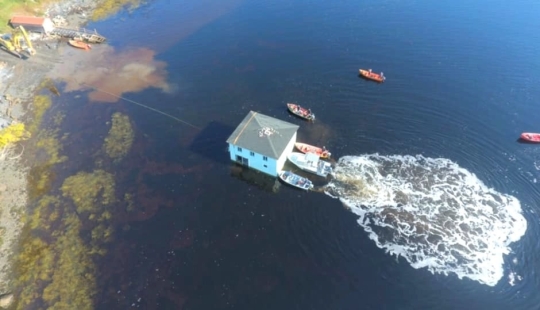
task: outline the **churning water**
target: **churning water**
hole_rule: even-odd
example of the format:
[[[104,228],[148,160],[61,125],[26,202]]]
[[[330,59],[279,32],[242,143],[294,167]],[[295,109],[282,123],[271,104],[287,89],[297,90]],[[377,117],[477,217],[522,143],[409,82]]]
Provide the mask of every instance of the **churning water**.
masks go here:
[[[340,158],[334,173],[335,178],[327,187],[328,194],[337,197],[359,216],[358,223],[369,233],[369,237],[381,248],[394,255],[405,258],[415,268],[427,268],[432,272],[447,274],[454,273],[460,278],[466,277],[491,286],[495,285],[504,276],[503,255],[510,252],[510,244],[520,239],[525,233],[527,224],[522,212],[519,200],[512,196],[498,192],[486,186],[477,176],[447,159],[441,158],[428,158],[421,156],[385,156],[375,154],[360,156],[347,156]]]

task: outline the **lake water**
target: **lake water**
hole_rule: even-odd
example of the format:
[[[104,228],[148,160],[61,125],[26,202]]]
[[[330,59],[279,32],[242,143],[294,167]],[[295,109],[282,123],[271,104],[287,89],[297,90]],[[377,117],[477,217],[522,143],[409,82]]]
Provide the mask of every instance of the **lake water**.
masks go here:
[[[133,192],[138,209],[135,217],[116,215],[119,230],[98,275],[99,295],[95,298],[99,309],[373,309],[536,309],[540,303],[538,292],[540,257],[538,214],[540,197],[540,147],[516,141],[522,131],[539,131],[540,69],[540,3],[530,0],[515,2],[498,0],[466,1],[282,1],[155,1],[91,26],[109,38],[108,46],[97,46],[83,57],[99,59],[102,65],[127,73],[111,77],[88,69],[76,78],[100,89],[78,99],[76,107],[67,108],[75,139],[87,141],[105,132],[103,125],[116,110],[129,115],[137,131],[134,147],[115,172],[119,193]],[[334,179],[329,185],[318,184],[323,192],[304,193],[230,164],[224,141],[250,109],[301,125],[297,140],[329,148],[337,161]],[[318,117],[312,125],[289,116],[284,105],[292,101],[311,108]],[[359,67],[384,72],[388,80],[381,85],[358,78]],[[79,169],[91,169],[91,141],[86,152],[68,145],[66,152],[79,152]],[[158,109],[190,124],[179,122],[122,99],[109,96],[105,90]],[[67,83],[65,91],[77,91],[80,85]],[[57,74],[69,76],[78,68],[68,68]]]

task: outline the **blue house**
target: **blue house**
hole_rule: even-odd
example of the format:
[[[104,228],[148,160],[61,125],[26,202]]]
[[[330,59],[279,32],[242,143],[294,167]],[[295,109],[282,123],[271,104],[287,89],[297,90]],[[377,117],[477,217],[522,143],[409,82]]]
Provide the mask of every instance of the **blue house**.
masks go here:
[[[287,155],[293,150],[299,126],[267,116],[251,110],[227,140],[231,160],[240,164],[262,172],[272,176],[277,176],[279,171],[282,169],[287,159]]]

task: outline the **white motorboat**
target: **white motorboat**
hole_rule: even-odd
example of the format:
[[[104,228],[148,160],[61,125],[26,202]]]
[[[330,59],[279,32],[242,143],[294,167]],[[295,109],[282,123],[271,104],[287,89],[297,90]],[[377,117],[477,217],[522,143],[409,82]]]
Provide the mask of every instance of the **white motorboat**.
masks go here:
[[[312,182],[308,179],[295,174],[289,171],[280,171],[279,173],[279,177],[285,182],[290,185],[301,189],[308,190],[312,189],[314,187],[313,186]]]
[[[317,154],[311,153],[307,153],[305,154],[297,152],[291,152],[287,157],[289,161],[290,161],[298,167],[303,170],[320,176],[325,177],[332,172],[332,167],[330,163],[325,161],[321,160]]]

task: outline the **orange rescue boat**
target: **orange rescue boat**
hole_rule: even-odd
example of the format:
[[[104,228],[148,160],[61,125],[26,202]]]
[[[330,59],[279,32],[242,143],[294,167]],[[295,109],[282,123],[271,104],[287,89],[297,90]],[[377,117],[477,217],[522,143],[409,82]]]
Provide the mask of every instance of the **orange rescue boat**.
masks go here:
[[[526,141],[536,143],[540,143],[540,133],[531,133],[525,132],[521,134],[520,138]]]
[[[91,45],[81,41],[75,40],[69,40],[68,42],[71,46],[82,49],[87,50],[91,49]]]
[[[331,153],[323,147],[323,148],[318,147],[310,145],[305,143],[301,143],[297,142],[296,144],[295,142],[295,147],[303,153],[313,153],[317,155],[321,158],[326,159],[330,157]]]
[[[367,79],[381,83],[383,83],[384,82],[386,78],[383,74],[383,72],[380,73],[380,74],[372,72],[372,70],[370,69],[366,70],[362,69],[359,69],[359,74],[363,77]]]

